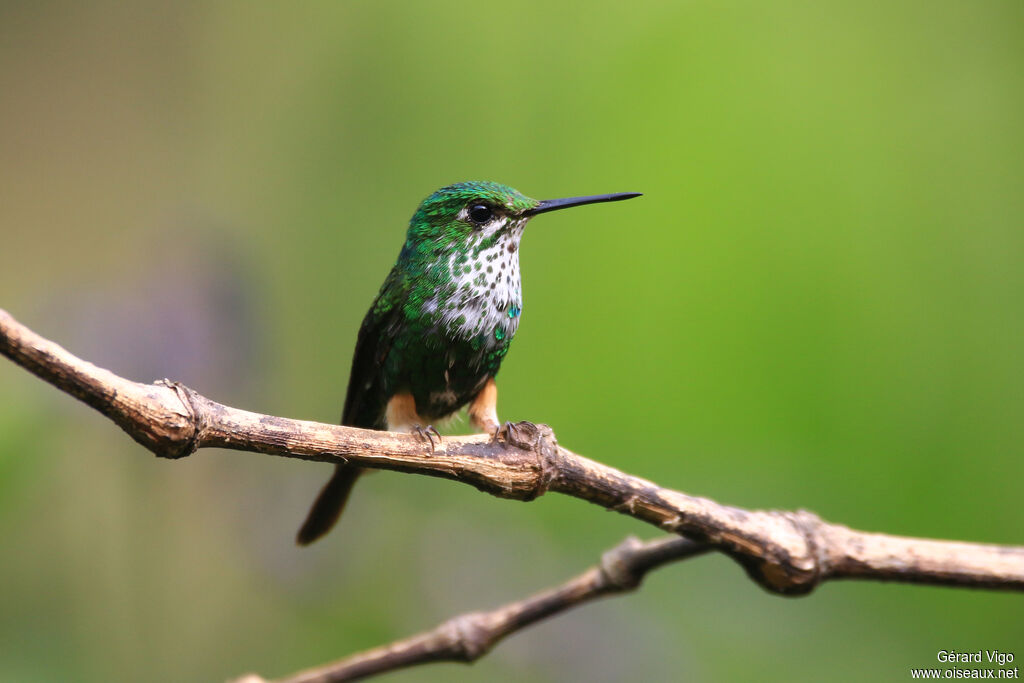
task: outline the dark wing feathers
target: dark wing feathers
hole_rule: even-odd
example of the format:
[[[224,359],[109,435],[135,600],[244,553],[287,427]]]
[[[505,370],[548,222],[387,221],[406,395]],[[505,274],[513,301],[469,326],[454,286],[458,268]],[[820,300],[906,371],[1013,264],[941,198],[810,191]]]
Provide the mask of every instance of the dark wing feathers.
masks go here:
[[[384,364],[395,338],[396,332],[401,323],[402,307],[404,300],[400,277],[394,269],[385,282],[373,305],[365,316],[358,334],[341,422],[344,425],[370,429],[386,429],[385,414],[387,400],[383,369]],[[388,303],[387,307],[379,305],[382,300]]]

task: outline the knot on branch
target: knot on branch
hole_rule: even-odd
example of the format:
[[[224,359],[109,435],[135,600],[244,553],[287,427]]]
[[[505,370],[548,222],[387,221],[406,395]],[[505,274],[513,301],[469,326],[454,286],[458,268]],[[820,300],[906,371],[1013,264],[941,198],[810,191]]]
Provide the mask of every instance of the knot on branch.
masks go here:
[[[547,424],[532,425],[535,431],[534,438],[534,450],[538,458],[539,474],[537,479],[535,491],[531,499],[536,498],[547,492],[558,475],[560,469],[558,444],[553,429]]]
[[[121,425],[135,440],[145,446],[160,458],[177,459],[189,456],[198,449],[205,422],[204,411],[199,408],[199,395],[181,383],[163,378],[147,386],[163,390],[145,397],[154,401],[152,407],[145,405],[135,406],[136,413],[129,413],[130,421]],[[139,413],[149,408],[153,413],[149,419],[140,419]]]
[[[793,512],[782,512],[778,511],[767,513],[775,523],[775,528],[763,538],[762,551],[757,561],[751,563],[748,559],[737,557],[751,576],[763,587],[771,592],[787,596],[800,596],[809,594],[829,575],[830,569],[825,544],[820,537],[822,521],[816,514],[804,510]]]
[[[634,589],[640,585],[643,574],[637,571],[635,561],[637,553],[644,548],[644,544],[637,538],[633,536],[629,536],[620,544],[602,554],[599,566],[599,571],[609,588],[622,591]]]
[[[449,620],[440,629],[447,644],[446,650],[451,654],[452,658],[461,661],[472,662],[487,653],[494,646],[494,635],[485,613],[475,612],[461,615]]]
[[[551,427],[548,424],[525,422],[507,423],[507,432],[502,437],[507,445],[530,453],[534,457],[529,464],[532,471],[529,476],[521,479],[518,486],[513,490],[503,491],[497,494],[523,501],[532,501],[549,490],[563,467],[557,440]],[[503,453],[517,459],[521,459],[520,455],[506,449]]]

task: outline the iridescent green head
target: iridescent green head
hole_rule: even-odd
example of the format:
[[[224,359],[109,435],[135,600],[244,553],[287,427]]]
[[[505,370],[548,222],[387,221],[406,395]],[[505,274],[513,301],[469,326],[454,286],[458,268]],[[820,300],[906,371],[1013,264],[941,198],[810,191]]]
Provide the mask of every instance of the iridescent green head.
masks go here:
[[[518,326],[523,304],[518,249],[526,222],[539,213],[585,204],[620,200],[638,196],[635,192],[540,201],[527,197],[510,187],[495,182],[464,182],[442,188],[423,201],[411,220],[406,240],[395,266],[378,298],[374,311],[379,314],[400,303],[407,328],[414,337],[435,339],[432,349],[458,339],[468,344],[474,353],[480,353],[486,372],[495,373]]]
[[[474,237],[484,237],[496,234],[512,224],[519,223],[524,212],[539,205],[539,201],[525,196],[513,188],[495,182],[476,181],[458,183],[441,188],[424,200],[410,221],[409,238],[413,240],[425,240],[433,242],[472,242]]]
[[[440,247],[460,243],[468,245],[483,239],[494,238],[509,232],[519,233],[529,218],[539,213],[589,203],[620,200],[638,196],[636,192],[540,201],[526,196],[509,186],[489,181],[470,181],[458,183],[441,188],[424,200],[410,221],[407,248],[425,241]]]

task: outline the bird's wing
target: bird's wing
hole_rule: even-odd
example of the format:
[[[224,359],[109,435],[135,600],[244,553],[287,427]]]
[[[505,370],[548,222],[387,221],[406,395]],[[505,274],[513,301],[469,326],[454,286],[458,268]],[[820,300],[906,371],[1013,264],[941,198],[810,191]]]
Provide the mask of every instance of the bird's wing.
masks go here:
[[[401,325],[402,310],[408,293],[405,280],[397,270],[393,269],[386,280],[373,304],[363,320],[356,343],[341,424],[370,429],[385,429],[385,413],[387,400],[384,373],[384,364]]]

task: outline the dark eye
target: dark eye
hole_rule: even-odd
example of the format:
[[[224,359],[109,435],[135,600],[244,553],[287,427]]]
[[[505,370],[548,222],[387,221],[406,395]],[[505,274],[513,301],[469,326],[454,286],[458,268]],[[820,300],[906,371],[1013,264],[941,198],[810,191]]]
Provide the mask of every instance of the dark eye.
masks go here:
[[[471,221],[479,225],[486,223],[492,218],[493,213],[490,207],[480,204],[474,205],[469,209],[469,217]]]

